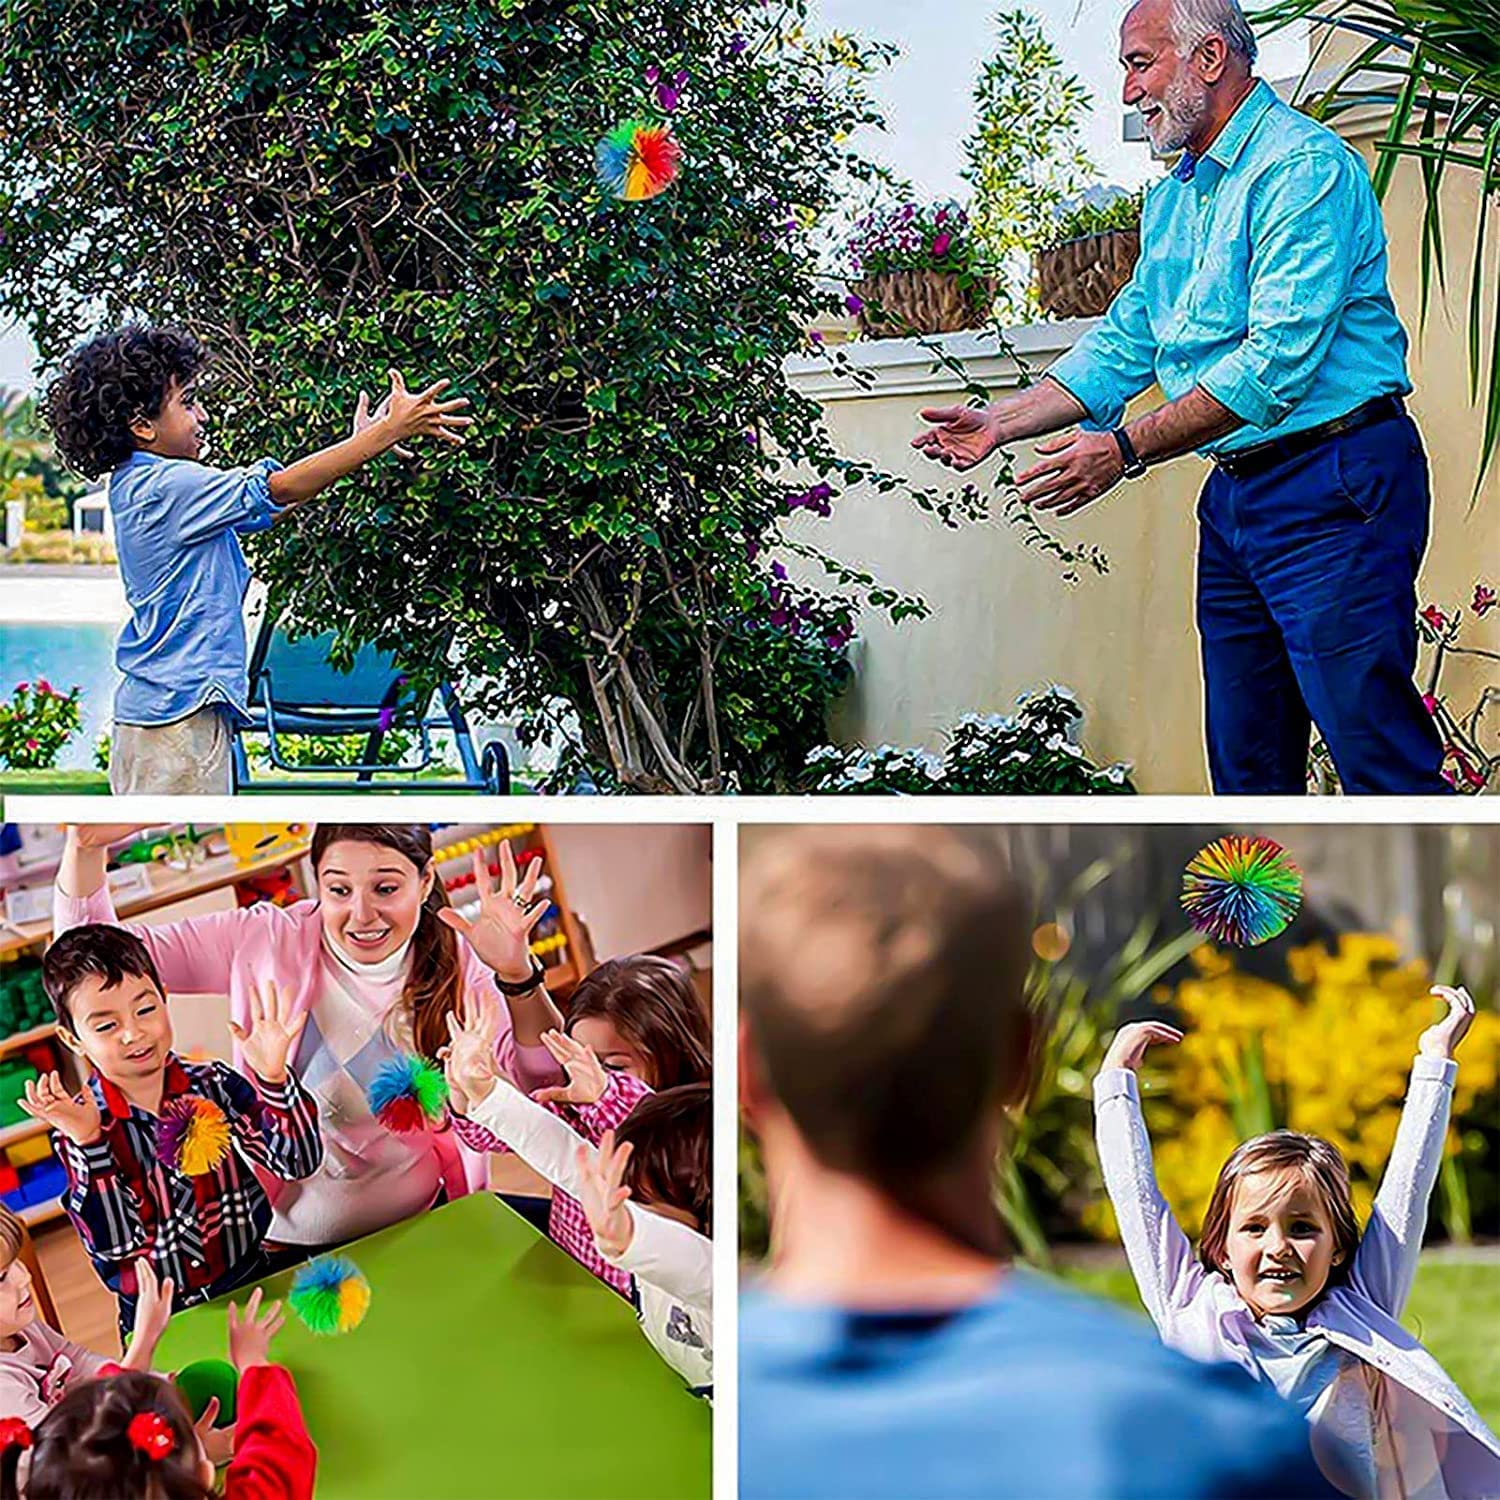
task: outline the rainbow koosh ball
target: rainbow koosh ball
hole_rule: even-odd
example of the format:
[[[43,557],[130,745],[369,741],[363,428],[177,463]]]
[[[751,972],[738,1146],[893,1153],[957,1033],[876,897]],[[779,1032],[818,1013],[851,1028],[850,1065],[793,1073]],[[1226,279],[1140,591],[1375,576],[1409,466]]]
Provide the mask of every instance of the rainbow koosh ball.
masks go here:
[[[230,1148],[231,1130],[223,1110],[211,1100],[198,1096],[184,1095],[165,1103],[157,1124],[157,1159],[186,1176],[199,1176],[212,1172],[222,1163]]]
[[[191,1363],[177,1372],[174,1382],[191,1412],[195,1422],[202,1416],[212,1398],[218,1397],[219,1410],[214,1423],[215,1428],[227,1427],[235,1423],[238,1373],[232,1365],[221,1359],[205,1359]]]
[[[316,1257],[295,1274],[288,1297],[291,1309],[313,1334],[328,1335],[347,1333],[357,1327],[364,1319],[371,1300],[371,1292],[368,1282],[351,1261],[342,1256],[327,1255]]]
[[[681,147],[667,125],[650,125],[637,120],[628,120],[615,127],[596,146],[596,168],[601,187],[619,199],[632,202],[649,200],[664,192],[677,177],[681,159]]]
[[[449,1094],[448,1082],[442,1071],[424,1059],[408,1053],[385,1062],[376,1073],[366,1094],[371,1111],[383,1127],[395,1133],[411,1133],[432,1128],[441,1123]]]
[[[1278,843],[1262,836],[1227,835],[1202,849],[1185,868],[1182,891],[1182,907],[1194,927],[1219,942],[1234,946],[1253,946],[1265,943],[1285,930],[1301,908],[1302,874]]]

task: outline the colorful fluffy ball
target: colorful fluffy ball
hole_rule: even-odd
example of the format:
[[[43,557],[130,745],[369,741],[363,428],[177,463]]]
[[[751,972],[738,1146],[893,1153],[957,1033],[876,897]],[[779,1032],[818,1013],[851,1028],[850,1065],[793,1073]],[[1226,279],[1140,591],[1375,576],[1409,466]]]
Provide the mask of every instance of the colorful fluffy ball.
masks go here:
[[[159,1160],[186,1176],[197,1176],[213,1172],[224,1159],[230,1147],[231,1133],[228,1121],[222,1109],[211,1100],[197,1096],[182,1096],[164,1103],[157,1130],[157,1151]]]
[[[617,126],[596,146],[596,165],[601,186],[616,197],[628,201],[645,201],[662,193],[677,178],[681,157],[681,148],[667,125],[655,126],[632,120]]]
[[[287,1299],[298,1317],[311,1332],[321,1335],[346,1333],[357,1327],[365,1316],[372,1298],[369,1284],[352,1262],[342,1256],[326,1255],[314,1259],[296,1273]]]
[[[376,1074],[369,1088],[367,1097],[371,1111],[385,1128],[397,1133],[408,1133],[429,1129],[441,1122],[449,1091],[444,1073],[425,1059],[411,1055],[402,1055],[383,1064]]]
[[[1259,836],[1228,835],[1203,848],[1185,868],[1181,905],[1194,927],[1219,942],[1235,946],[1259,945],[1282,933],[1301,908],[1302,873],[1275,841]]]

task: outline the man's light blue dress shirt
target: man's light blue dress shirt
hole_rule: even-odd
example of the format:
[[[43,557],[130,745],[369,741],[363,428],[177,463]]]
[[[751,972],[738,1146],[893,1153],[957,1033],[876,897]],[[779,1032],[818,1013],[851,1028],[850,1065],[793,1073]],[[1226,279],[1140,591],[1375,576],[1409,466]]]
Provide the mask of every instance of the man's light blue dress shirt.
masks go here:
[[[150,727],[178,721],[211,704],[220,703],[244,718],[247,692],[247,654],[242,605],[251,575],[237,536],[267,529],[280,511],[271,498],[267,476],[282,465],[265,458],[245,468],[220,470],[194,462],[137,451],[113,472],[107,489],[117,553],[130,615],[116,645],[116,664],[122,678],[115,697],[115,722]]]
[[[1127,401],[1156,382],[1170,401],[1200,385],[1247,424],[1202,450],[1225,454],[1333,420],[1377,396],[1408,393],[1407,340],[1388,291],[1385,229],[1363,160],[1332,132],[1286,105],[1259,80],[1200,160],[1189,161],[1149,190],[1143,207],[1140,262],[1103,321],[1047,371],[1086,407],[1093,425],[1118,426]]]

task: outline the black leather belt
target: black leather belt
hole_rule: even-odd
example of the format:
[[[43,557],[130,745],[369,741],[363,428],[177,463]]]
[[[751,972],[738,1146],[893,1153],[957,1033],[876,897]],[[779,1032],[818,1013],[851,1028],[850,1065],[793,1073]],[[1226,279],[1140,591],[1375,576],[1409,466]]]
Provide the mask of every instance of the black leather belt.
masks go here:
[[[1331,438],[1374,423],[1400,416],[1405,412],[1404,399],[1397,395],[1385,395],[1371,400],[1340,417],[1316,426],[1223,455],[1213,455],[1213,461],[1223,473],[1232,478],[1245,478],[1264,472],[1321,444]]]

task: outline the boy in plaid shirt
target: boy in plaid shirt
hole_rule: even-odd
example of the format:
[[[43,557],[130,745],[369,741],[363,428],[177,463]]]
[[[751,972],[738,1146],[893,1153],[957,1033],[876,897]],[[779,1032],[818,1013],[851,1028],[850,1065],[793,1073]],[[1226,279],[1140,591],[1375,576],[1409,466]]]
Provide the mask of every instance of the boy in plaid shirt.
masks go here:
[[[271,1218],[271,1206],[251,1166],[289,1180],[310,1176],[323,1158],[316,1111],[286,1062],[306,1020],[290,1020],[290,1001],[273,986],[253,997],[249,1030],[232,1026],[254,1083],[221,1062],[187,1063],[172,1052],[173,1033],[161,980],[145,946],[136,935],[120,927],[92,924],[70,929],[45,954],[42,979],[58,1019],[60,1040],[93,1067],[87,1088],[76,1098],[69,1095],[55,1072],[27,1085],[23,1109],[51,1126],[70,1183],[64,1204],[105,1284],[118,1295],[122,1335],[132,1325],[137,1287],[132,1261],[144,1255],[175,1287],[174,1310],[209,1300],[267,1272],[261,1243]],[[190,1176],[158,1153],[160,1119],[188,1106],[215,1105],[228,1128],[231,1144],[217,1163]]]

